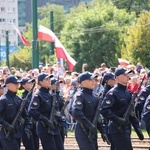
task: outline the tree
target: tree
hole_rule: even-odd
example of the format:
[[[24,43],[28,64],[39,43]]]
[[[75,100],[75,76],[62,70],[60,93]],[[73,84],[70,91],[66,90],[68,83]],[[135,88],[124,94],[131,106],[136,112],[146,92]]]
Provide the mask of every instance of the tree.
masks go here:
[[[124,39],[125,43],[126,44],[122,46],[122,55],[124,58],[128,58],[130,61],[131,62],[135,64],[138,62],[141,62],[144,66],[149,68],[150,66],[149,62],[150,58],[150,45],[149,41],[150,37],[150,26],[149,24],[150,12],[148,13],[144,13],[140,14],[139,18],[137,20],[135,25],[133,26],[128,27],[128,34]]]
[[[11,54],[13,55],[10,56],[10,60],[11,64],[10,62],[10,67],[15,67],[16,69],[20,69],[20,68],[29,70],[30,69],[32,68],[31,63],[31,51],[29,47],[25,46],[24,48],[18,47],[18,51]]]
[[[64,44],[69,51],[70,51],[77,62],[76,69],[77,71],[81,71],[81,66],[84,62],[88,63],[88,70],[94,71],[92,70],[96,67],[99,67],[102,62],[105,62],[109,67],[112,66],[116,66],[118,62],[117,58],[121,56],[119,44],[120,45],[121,41],[122,43],[121,36],[124,30],[124,26],[128,25],[135,19],[135,15],[126,13],[126,11],[117,9],[115,6],[109,5],[105,5],[101,7],[95,7],[92,9],[86,9],[86,11],[80,12],[75,15],[75,17],[67,21],[63,29],[61,39]]]
[[[129,12],[133,12],[132,11],[136,12],[137,17],[140,13],[147,11],[149,11],[150,9],[150,0],[123,0],[119,1],[113,0],[112,1],[115,6],[117,6],[118,9],[126,9],[128,13]]]

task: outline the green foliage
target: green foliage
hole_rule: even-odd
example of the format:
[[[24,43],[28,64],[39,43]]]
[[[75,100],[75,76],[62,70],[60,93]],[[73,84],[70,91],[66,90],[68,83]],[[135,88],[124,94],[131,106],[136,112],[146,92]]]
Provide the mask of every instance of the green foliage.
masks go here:
[[[96,7],[92,9],[86,9],[85,11],[77,13],[74,18],[72,16],[72,19],[67,21],[63,30],[62,33],[61,39],[69,52],[73,55],[73,57],[77,62],[76,69],[77,71],[81,71],[81,66],[84,62],[88,63],[88,70],[93,71],[94,67],[99,67],[102,62],[105,62],[109,67],[111,66],[115,66],[117,65],[117,61],[118,55],[120,58],[120,51],[119,46],[122,41],[120,41],[121,37],[122,34],[124,30],[124,26],[129,24],[131,21],[135,19],[135,15],[133,14],[127,14],[125,10],[119,10],[115,7],[111,5],[105,5],[102,7]]]
[[[122,0],[120,1],[116,0],[112,0],[113,4],[116,6],[117,6],[118,9],[125,9],[129,12],[134,12],[132,11],[136,12],[137,16],[142,12],[149,11],[150,9],[150,0],[142,1],[144,0]]]
[[[124,57],[124,58],[128,58],[129,60],[135,64],[139,61],[140,62],[145,66],[145,67],[150,68],[149,59],[150,61],[150,45],[149,41],[150,37],[150,28],[149,24],[150,18],[150,11],[149,13],[145,13],[141,14],[137,20],[135,25],[128,28],[128,35],[124,38],[125,42],[125,44],[126,45],[122,46],[122,53]],[[127,53],[128,55],[125,54]]]
[[[27,70],[32,68],[31,63],[31,51],[29,47],[26,46],[23,48],[18,47],[18,51],[13,53],[10,57],[10,67],[16,67],[14,68],[19,69],[21,68]]]

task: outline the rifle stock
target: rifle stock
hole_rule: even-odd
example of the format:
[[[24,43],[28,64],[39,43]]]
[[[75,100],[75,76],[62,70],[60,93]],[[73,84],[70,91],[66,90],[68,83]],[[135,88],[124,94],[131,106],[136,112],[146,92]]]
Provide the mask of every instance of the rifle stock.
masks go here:
[[[15,128],[18,123],[20,122],[22,113],[23,113],[26,103],[28,99],[32,93],[35,86],[35,81],[31,89],[25,98],[23,99],[19,98],[21,99],[21,104],[19,109],[12,123],[10,124]],[[6,132],[6,137],[10,142],[12,138],[11,136],[11,132],[7,131],[9,132]]]

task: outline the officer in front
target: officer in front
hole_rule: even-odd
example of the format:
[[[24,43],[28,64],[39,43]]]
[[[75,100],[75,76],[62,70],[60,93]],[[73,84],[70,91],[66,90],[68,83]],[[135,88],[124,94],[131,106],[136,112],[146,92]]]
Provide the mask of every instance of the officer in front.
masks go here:
[[[131,132],[131,122],[135,129],[140,139],[143,140],[144,137],[143,136],[139,128],[139,124],[138,120],[135,116],[134,111],[130,112],[128,120],[124,119],[123,117],[126,111],[131,100],[131,96],[132,96],[129,90],[127,90],[127,85],[130,78],[128,74],[132,71],[128,71],[123,68],[119,68],[115,70],[115,75],[117,83],[117,84],[115,87],[108,91],[102,103],[100,112],[105,118],[109,120],[108,127],[108,131],[109,135],[111,138],[111,143],[115,146],[115,150],[132,150],[133,148],[132,149],[131,136],[130,138]]]
[[[17,77],[13,75],[11,75],[6,78],[5,82],[7,89],[8,89],[6,93],[0,97],[0,125],[1,123],[0,137],[2,148],[4,150],[20,150],[20,146],[22,133],[22,125],[18,120],[16,125],[15,126],[11,123],[15,120],[16,120],[16,116],[18,116],[18,111],[20,107],[21,102],[22,102],[21,100],[16,94],[18,90],[20,81],[19,81]],[[28,116],[24,110],[22,114],[21,113],[23,120],[24,118],[24,125],[27,130],[30,126],[30,121]],[[6,135],[10,135],[11,136],[6,136]],[[18,119],[20,119],[19,117]],[[11,134],[8,134],[9,133]]]
[[[80,149],[81,150],[98,150],[97,137],[97,128],[99,129],[100,130],[102,129],[100,124],[98,123],[97,122],[96,127],[92,122],[94,118],[95,113],[98,103],[98,98],[93,94],[93,90],[96,84],[95,83],[95,79],[97,76],[88,72],[83,72],[85,73],[81,73],[78,77],[78,81],[81,85],[82,89],[81,91],[77,92],[72,105],[71,110],[69,110],[69,111],[73,117],[77,120],[77,124],[75,130],[75,137],[77,142]],[[92,136],[89,136],[90,131],[92,132]]]
[[[147,97],[149,98],[147,98],[143,108],[142,117],[142,118],[145,123],[146,130],[150,138],[150,96]]]
[[[22,141],[25,148],[25,150],[38,150],[39,148],[39,139],[36,132],[36,121],[31,117],[30,117],[32,121],[31,124],[31,129],[28,131],[24,130],[23,132]],[[29,92],[32,89],[33,85],[34,81],[35,83],[35,79],[31,79],[27,77],[24,77],[21,81],[21,88],[24,89],[24,92],[19,96],[23,99],[25,99],[27,96]],[[30,97],[28,97],[26,104],[25,110],[28,111],[28,108],[31,101],[32,95],[31,93]]]
[[[50,75],[43,73],[42,73],[38,75],[38,84],[40,85],[40,89],[36,91],[32,98],[31,102],[29,106],[29,115],[33,117],[37,122],[37,133],[41,141],[41,142],[43,149],[44,150],[62,150],[64,149],[63,144],[58,127],[57,121],[53,113],[55,109],[55,106],[53,106],[53,98],[49,91],[51,84],[50,78],[54,77],[52,76],[54,75]]]

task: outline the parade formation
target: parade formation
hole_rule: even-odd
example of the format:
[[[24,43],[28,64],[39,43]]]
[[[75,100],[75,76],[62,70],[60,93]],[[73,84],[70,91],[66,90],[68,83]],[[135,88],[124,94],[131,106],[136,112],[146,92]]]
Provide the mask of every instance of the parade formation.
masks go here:
[[[141,129],[145,129],[150,137],[150,105],[149,96],[150,92],[149,87],[149,72],[142,68],[140,70],[136,70],[136,66],[133,68],[126,67],[126,69],[120,66],[119,66],[113,71],[104,64],[106,66],[102,68],[97,68],[93,73],[86,71],[86,67],[83,63],[82,73],[72,72],[71,74],[57,63],[53,65],[41,66],[41,69],[34,69],[27,72],[26,71],[20,72],[17,69],[13,75],[6,66],[2,69],[5,74],[1,73],[0,84],[0,126],[0,145],[2,150],[19,150],[22,142],[26,150],[39,150],[39,143],[41,143],[43,150],[63,150],[65,138],[67,138],[67,133],[75,124],[74,135],[80,150],[98,150],[98,143],[97,139],[100,138],[109,145],[111,150],[132,150],[131,131],[134,130],[140,140],[144,140],[144,136]],[[136,76],[136,82],[131,82]]]
[[[78,150],[104,150],[102,146],[105,143],[107,150],[133,150],[135,146],[132,139],[136,138],[142,149],[142,142],[146,144],[145,149],[150,150],[150,117],[150,67],[149,63],[150,43],[149,45],[150,29],[150,1],[134,0],[104,0],[48,0],[44,1],[31,0],[30,2],[25,0],[0,0],[0,103],[0,150],[66,150],[65,142],[71,137],[76,143]],[[52,4],[59,4],[64,7],[54,5]],[[69,148],[74,145],[70,143]],[[39,1],[44,3],[39,5]]]

